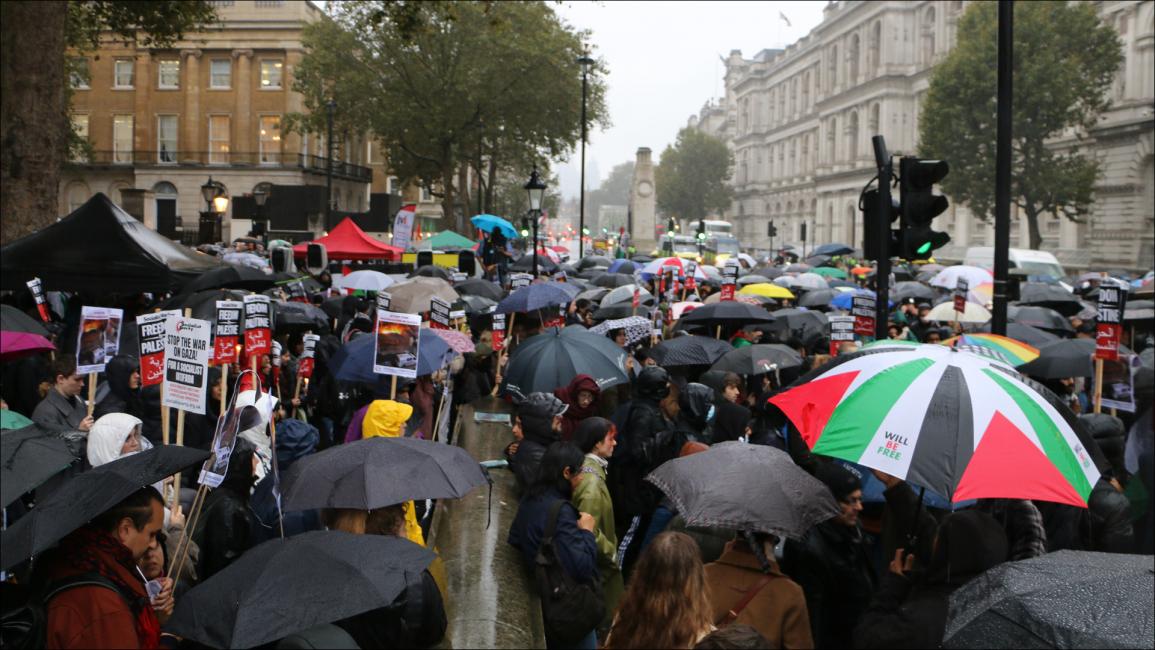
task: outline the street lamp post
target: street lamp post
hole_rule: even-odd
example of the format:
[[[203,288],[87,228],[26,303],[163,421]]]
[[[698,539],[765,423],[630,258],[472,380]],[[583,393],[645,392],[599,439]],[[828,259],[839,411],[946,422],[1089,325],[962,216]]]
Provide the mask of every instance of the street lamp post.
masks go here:
[[[579,237],[578,258],[582,259],[584,250],[585,212],[584,214],[586,183],[586,145],[588,137],[587,113],[588,69],[594,64],[594,60],[586,54],[576,60],[582,68],[582,93],[581,116],[581,175],[579,201]]]
[[[270,193],[263,183],[254,190],[253,195],[255,206],[256,204],[258,221],[262,224],[262,244],[267,251],[269,237],[268,233],[269,227],[268,220],[264,213],[264,209]]]
[[[531,243],[533,251],[533,276],[537,278],[538,268],[538,230],[544,195],[546,186],[539,176],[538,171],[535,165],[528,181],[524,187],[528,194],[530,209],[533,221],[533,239]]]
[[[206,184],[201,186],[202,195],[207,205],[206,211],[201,213],[200,225],[198,237],[199,243],[212,243],[221,240],[221,221],[228,208],[229,200],[224,187],[219,181],[214,181],[210,176]]]
[[[336,103],[334,99],[330,98],[326,104],[327,110],[327,179],[326,189],[325,229],[330,228],[331,222],[332,200],[333,164],[333,134],[334,126],[333,122]]]

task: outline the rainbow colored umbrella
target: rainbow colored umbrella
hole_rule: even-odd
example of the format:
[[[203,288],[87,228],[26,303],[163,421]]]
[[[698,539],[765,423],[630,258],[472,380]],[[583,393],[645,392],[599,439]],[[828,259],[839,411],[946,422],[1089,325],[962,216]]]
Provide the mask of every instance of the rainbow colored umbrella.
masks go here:
[[[958,502],[979,498],[1036,499],[1087,507],[1087,499],[1099,476],[1102,458],[1072,414],[1053,394],[998,360],[947,346],[925,345],[883,345],[841,357],[803,377],[796,386],[770,399],[794,424],[814,453],[839,458],[885,472]]]
[[[1000,335],[984,333],[967,333],[946,340],[941,343],[952,347],[963,346],[973,346],[993,350],[1004,358],[1012,365],[1017,367],[1037,359],[1040,355],[1039,350],[1022,342]]]

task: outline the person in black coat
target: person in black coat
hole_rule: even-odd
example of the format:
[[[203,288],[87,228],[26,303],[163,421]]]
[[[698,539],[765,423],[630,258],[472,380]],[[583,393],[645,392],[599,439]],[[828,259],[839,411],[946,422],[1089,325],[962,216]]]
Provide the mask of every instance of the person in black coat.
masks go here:
[[[254,480],[254,446],[246,439],[237,437],[229,459],[228,469],[220,486],[210,491],[205,499],[197,525],[191,536],[201,549],[196,572],[202,582],[228,566],[253,545],[253,532],[255,525],[249,506],[250,496]]]
[[[539,464],[549,445],[559,440],[562,428],[561,416],[567,410],[567,405],[555,396],[548,393],[532,393],[518,404],[518,417],[523,438],[509,458],[509,464],[521,488],[525,490],[536,480]]]
[[[679,410],[674,426],[675,438],[674,444],[680,449],[685,442],[701,442],[707,444],[711,444],[713,440],[711,426],[715,413],[715,390],[705,385],[698,383],[689,383],[680,392],[678,396]]]
[[[851,632],[863,614],[875,589],[878,579],[865,542],[859,519],[862,508],[862,493],[860,480],[853,473],[834,463],[824,463],[817,466],[816,477],[828,486],[842,510],[840,515],[814,526],[801,542],[790,540],[786,542],[783,570],[802,587],[806,599],[814,643],[816,648],[849,648],[852,644]]]
[[[978,575],[1007,560],[1008,546],[1003,527],[989,514],[975,510],[962,510],[948,515],[939,527],[933,546],[932,557],[925,572],[920,575],[912,570],[916,559],[899,548],[873,599],[854,631],[855,648],[920,648],[939,647],[942,642],[948,615],[950,594]]]
[[[129,355],[117,355],[107,363],[105,370],[106,382],[99,386],[97,392],[97,401],[93,415],[96,420],[109,413],[123,413],[131,415],[144,421],[144,407],[141,395],[141,377],[137,358]]]

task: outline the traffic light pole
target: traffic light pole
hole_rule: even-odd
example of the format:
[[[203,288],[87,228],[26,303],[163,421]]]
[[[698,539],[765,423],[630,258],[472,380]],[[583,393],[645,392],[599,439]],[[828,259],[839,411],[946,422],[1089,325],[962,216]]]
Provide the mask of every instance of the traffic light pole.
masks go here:
[[[1007,327],[1008,281],[1009,267],[1012,136],[1013,5],[1010,0],[1000,0],[998,8],[997,117],[996,148],[994,280],[991,330],[993,334],[1005,335]]]
[[[885,340],[888,334],[889,308],[889,278],[891,271],[890,253],[886,243],[890,241],[890,220],[886,218],[878,218],[876,226],[879,230],[875,235],[883,244],[877,260],[875,281],[876,291],[875,326],[875,340]],[[892,205],[890,180],[893,172],[893,165],[883,136],[875,135],[872,140],[878,171],[878,199],[877,215],[889,215]]]

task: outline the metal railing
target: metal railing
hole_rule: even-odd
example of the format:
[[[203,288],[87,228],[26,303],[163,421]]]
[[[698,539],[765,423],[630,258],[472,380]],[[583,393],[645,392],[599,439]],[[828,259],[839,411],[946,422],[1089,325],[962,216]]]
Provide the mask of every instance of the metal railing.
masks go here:
[[[95,150],[86,157],[68,161],[70,166],[109,168],[125,167],[186,168],[190,167],[219,168],[296,168],[314,174],[325,175],[328,169],[329,159],[320,156],[281,152],[159,151],[155,150],[125,151]],[[334,177],[367,183],[372,181],[372,168],[335,159],[332,171]]]

